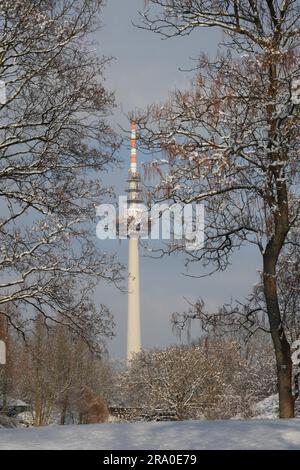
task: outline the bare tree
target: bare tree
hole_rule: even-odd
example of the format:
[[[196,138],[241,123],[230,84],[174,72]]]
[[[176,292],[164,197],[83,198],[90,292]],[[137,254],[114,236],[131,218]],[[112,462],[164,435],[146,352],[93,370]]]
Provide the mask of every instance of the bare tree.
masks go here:
[[[294,417],[294,398],[292,394],[292,365],[289,338],[279,297],[279,263],[282,255],[292,243],[295,250],[299,250],[299,194],[297,187],[299,180],[299,115],[293,93],[293,82],[300,76],[299,62],[300,12],[298,1],[289,0],[279,2],[271,0],[250,1],[162,0],[149,0],[150,7],[142,14],[143,27],[167,37],[189,34],[198,27],[219,27],[224,33],[223,50],[214,61],[202,55],[190,90],[175,91],[163,106],[153,106],[137,115],[143,145],[148,150],[166,152],[168,162],[160,165],[160,183],[152,188],[153,199],[167,199],[177,202],[188,203],[206,201],[206,241],[204,250],[187,253],[190,262],[203,262],[204,266],[213,266],[213,270],[224,270],[230,261],[231,254],[246,243],[256,246],[261,254],[262,268],[263,300],[276,357],[281,418]],[[249,304],[243,313],[249,318],[259,314],[256,305],[253,311]],[[174,243],[168,251],[185,250],[184,244]]]
[[[120,142],[107,121],[115,101],[103,84],[103,76],[108,59],[97,55],[92,41],[93,33],[100,25],[100,16],[103,0],[11,1],[1,0],[0,37],[0,78],[6,85],[6,102],[0,105],[0,202],[1,206],[0,233],[1,240],[0,257],[1,280],[0,289],[1,313],[18,329],[24,333],[27,329],[27,322],[38,312],[49,318],[58,319],[81,335],[88,337],[90,328],[99,314],[103,319],[99,334],[110,332],[111,322],[106,307],[96,311],[91,301],[94,285],[101,280],[116,283],[121,279],[120,266],[111,255],[99,251],[94,233],[95,205],[112,196],[112,189],[104,186],[98,175],[116,163],[116,151]],[[13,322],[7,306],[13,306],[23,313],[18,323]]]
[[[113,371],[108,361],[103,355],[91,350],[82,338],[60,323],[56,323],[49,328],[45,323],[43,315],[39,314],[34,324],[34,328],[26,337],[26,342],[22,341],[13,327],[9,327],[9,354],[6,369],[0,370],[0,390],[3,396],[5,392],[9,397],[25,400],[32,408],[32,423],[37,426],[49,424],[50,420],[64,424],[79,422],[83,390],[88,389],[96,396],[102,395],[106,401],[110,396],[113,385]]]

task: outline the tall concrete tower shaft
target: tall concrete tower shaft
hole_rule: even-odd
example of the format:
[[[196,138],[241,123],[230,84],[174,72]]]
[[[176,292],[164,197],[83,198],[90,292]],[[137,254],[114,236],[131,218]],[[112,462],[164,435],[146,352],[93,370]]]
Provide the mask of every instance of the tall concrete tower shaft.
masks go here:
[[[140,177],[137,171],[136,150],[136,124],[132,122],[131,129],[131,148],[130,165],[127,191],[129,194],[128,201],[129,211],[129,217],[135,229],[129,231],[128,273],[128,314],[127,337],[127,363],[129,363],[135,353],[138,353],[141,349],[140,316],[140,284],[139,261],[139,236],[136,228],[138,217],[138,205],[141,201]]]
[[[127,362],[129,363],[133,355],[141,350],[140,318],[140,293],[139,270],[139,242],[138,238],[130,238],[129,241],[128,266],[128,319],[127,342]]]

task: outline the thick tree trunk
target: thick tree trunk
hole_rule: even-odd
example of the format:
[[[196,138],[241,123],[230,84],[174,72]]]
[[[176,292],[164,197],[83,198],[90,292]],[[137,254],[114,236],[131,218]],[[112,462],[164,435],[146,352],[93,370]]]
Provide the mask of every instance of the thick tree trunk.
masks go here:
[[[292,392],[292,366],[290,350],[289,345],[287,341],[284,342],[286,343],[282,343],[282,350],[278,353],[276,352],[277,371],[278,377],[279,404],[279,414],[280,418],[294,418],[294,400]]]
[[[6,348],[6,364],[2,365],[3,370],[3,374],[2,395],[2,413],[7,413],[8,409],[7,397],[8,393],[9,372],[8,365],[8,325],[7,319],[2,315],[0,315],[0,340],[3,340],[5,344]]]
[[[275,352],[277,371],[277,375],[279,398],[279,414],[280,418],[294,418],[294,400],[292,392],[292,364],[290,346],[287,340],[282,323],[278,301],[275,269],[271,269],[274,273],[270,274],[270,264],[274,266],[270,259],[264,257],[264,290],[271,332]]]

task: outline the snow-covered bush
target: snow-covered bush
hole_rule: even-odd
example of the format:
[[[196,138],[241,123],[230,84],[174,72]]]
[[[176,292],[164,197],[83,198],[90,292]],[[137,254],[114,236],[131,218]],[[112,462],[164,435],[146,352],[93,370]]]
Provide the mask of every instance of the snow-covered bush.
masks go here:
[[[270,370],[274,377],[272,363],[245,358],[238,343],[234,341],[207,340],[199,345],[193,346],[174,346],[161,350],[143,351],[135,356],[127,370],[120,377],[120,390],[124,403],[131,406],[142,406],[151,412],[157,409],[165,409],[173,412],[178,420],[199,418],[214,419],[229,418],[239,413],[245,416],[249,416],[252,404],[269,395],[274,386],[274,380],[270,380]],[[264,384],[263,376],[268,383]]]

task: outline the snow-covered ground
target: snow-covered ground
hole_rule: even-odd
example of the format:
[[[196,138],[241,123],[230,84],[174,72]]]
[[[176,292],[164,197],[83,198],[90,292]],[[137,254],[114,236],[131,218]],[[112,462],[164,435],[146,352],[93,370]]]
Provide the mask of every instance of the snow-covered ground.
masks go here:
[[[272,449],[300,449],[300,419],[292,420],[256,420],[240,421],[236,420],[145,423],[88,425],[54,426],[35,428],[0,429],[0,449],[84,449],[125,450],[144,449],[148,450],[159,449]]]

